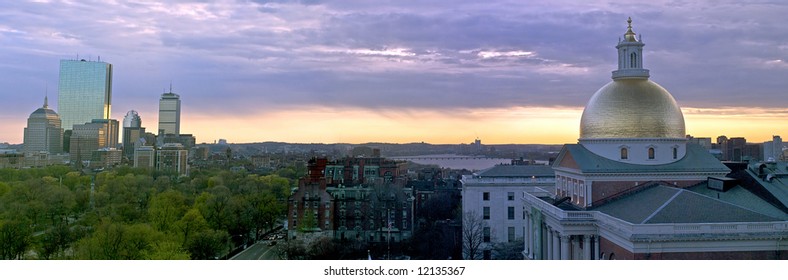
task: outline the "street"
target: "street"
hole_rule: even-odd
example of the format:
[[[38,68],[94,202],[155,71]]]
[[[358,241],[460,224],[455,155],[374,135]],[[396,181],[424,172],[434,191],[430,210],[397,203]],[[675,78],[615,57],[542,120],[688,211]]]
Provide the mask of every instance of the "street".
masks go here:
[[[279,245],[270,246],[269,241],[261,241],[256,243],[245,250],[239,253],[229,260],[277,260],[281,259],[277,255],[277,249]]]

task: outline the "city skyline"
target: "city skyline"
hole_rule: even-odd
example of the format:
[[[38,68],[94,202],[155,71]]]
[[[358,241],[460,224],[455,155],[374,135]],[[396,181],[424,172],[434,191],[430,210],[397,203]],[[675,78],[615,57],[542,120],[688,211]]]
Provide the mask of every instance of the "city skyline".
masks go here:
[[[632,16],[634,29],[647,45],[643,66],[651,70],[651,77],[674,95],[686,118],[687,133],[697,137],[745,137],[752,142],[769,141],[772,135],[788,134],[788,101],[784,97],[788,30],[781,15],[788,11],[788,5],[763,3],[654,1],[630,6],[595,2],[578,4],[570,2],[526,3],[499,1],[483,4],[472,1],[447,4],[412,1],[373,4],[353,1],[259,1],[255,2],[96,4],[89,6],[72,3],[2,3],[0,31],[3,82],[0,99],[12,101],[0,113],[0,142],[21,143],[25,119],[57,82],[58,62],[62,59],[100,60],[113,64],[113,119],[120,119],[128,110],[136,110],[148,124],[157,123],[157,100],[170,83],[183,100],[182,129],[194,134],[201,143],[223,138],[235,143],[269,141],[338,143],[389,142],[467,143],[478,137],[486,144],[523,143],[559,144],[576,142],[582,109],[597,89],[608,82],[615,67],[615,43],[626,32],[626,18]],[[79,12],[103,14],[101,18],[73,16]]]

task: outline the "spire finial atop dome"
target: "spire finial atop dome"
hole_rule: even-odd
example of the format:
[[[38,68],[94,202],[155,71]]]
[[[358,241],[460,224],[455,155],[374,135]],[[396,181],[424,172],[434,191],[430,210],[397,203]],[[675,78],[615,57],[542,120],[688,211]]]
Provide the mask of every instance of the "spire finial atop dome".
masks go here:
[[[46,95],[45,98],[43,108],[46,108],[44,109],[48,108],[48,98]]]
[[[625,40],[629,42],[637,42],[636,35],[632,29],[632,24],[631,26],[632,21],[631,17],[628,17],[627,23],[628,21],[628,27],[627,31],[624,36]]]

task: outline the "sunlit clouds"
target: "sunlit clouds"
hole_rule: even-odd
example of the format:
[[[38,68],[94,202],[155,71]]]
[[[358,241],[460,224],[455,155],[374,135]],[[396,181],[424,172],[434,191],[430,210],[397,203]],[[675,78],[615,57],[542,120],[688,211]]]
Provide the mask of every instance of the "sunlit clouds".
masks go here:
[[[183,127],[206,143],[219,138],[240,142],[276,140],[298,142],[417,142],[464,143],[478,137],[489,143],[570,143],[576,141],[580,112],[593,93],[610,80],[610,72],[616,68],[616,42],[626,30],[626,17],[633,18],[633,28],[645,41],[644,66],[651,70],[652,79],[667,88],[685,110],[688,132],[694,135],[738,134],[761,142],[762,135],[787,134],[785,113],[766,117],[747,108],[757,108],[766,112],[788,108],[785,90],[788,86],[788,31],[784,18],[788,4],[777,2],[743,3],[739,1],[649,1],[622,4],[605,1],[397,1],[312,0],[224,1],[113,1],[102,2],[64,1],[6,1],[0,4],[0,95],[4,106],[0,113],[0,142],[21,143],[25,120],[47,94],[51,104],[57,104],[58,60],[81,58],[114,64],[113,117],[121,120],[127,110],[138,110],[147,129],[154,132],[158,97],[171,83],[183,101]],[[757,119],[762,132],[743,125]],[[725,108],[741,108],[741,114],[734,114]]]

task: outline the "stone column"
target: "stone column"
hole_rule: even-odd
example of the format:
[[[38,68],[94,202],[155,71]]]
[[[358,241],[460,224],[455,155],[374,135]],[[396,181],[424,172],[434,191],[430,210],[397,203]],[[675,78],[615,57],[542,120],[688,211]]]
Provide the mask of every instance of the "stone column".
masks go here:
[[[553,247],[553,258],[551,259],[557,260],[561,259],[560,256],[560,250],[561,246],[559,237],[559,233],[560,232],[556,231],[554,232],[553,233],[553,244],[552,249]]]
[[[563,260],[567,260],[571,259],[569,255],[570,253],[570,249],[569,251],[570,245],[570,237],[572,236],[566,235],[560,235],[561,243],[560,248],[561,246],[561,259]]]
[[[583,246],[584,260],[591,260],[591,251],[592,253],[591,247],[591,243],[590,239],[591,239],[589,235],[583,235]]]
[[[529,213],[526,213],[526,219],[524,233],[524,244],[525,242],[524,248],[528,257],[533,260],[533,245],[531,221],[531,217]]]
[[[598,260],[600,259],[600,237],[599,235],[595,235],[594,238],[594,255],[593,259]]]
[[[546,242],[547,246],[546,250],[547,254],[547,260],[552,260],[553,258],[553,234],[552,229],[548,226],[547,228],[546,226],[547,238]]]

